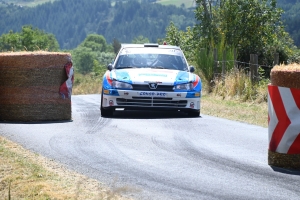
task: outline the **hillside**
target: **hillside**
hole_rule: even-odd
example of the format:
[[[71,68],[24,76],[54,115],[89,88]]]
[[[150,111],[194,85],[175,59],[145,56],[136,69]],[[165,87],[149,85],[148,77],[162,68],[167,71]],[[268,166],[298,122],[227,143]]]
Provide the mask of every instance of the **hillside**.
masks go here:
[[[285,11],[283,15],[282,16],[283,21],[286,27],[286,31],[289,32],[289,33],[293,39],[295,44],[299,47],[298,48],[300,47],[300,14],[299,16],[300,8],[300,0],[279,0],[278,3],[278,7],[282,8]]]
[[[15,32],[20,30],[23,25],[30,24],[49,33],[53,33],[59,42],[61,49],[70,49],[74,48],[84,40],[88,34],[95,33],[103,35],[110,44],[115,38],[122,42],[130,42],[135,38],[141,35],[148,38],[152,42],[156,42],[158,38],[165,38],[166,28],[172,20],[181,30],[185,30],[187,26],[191,26],[195,23],[194,12],[185,8],[177,7],[173,5],[165,6],[160,4],[146,3],[148,2],[140,3],[137,1],[117,2],[113,3],[109,0],[91,0],[87,1],[77,0],[57,0],[53,2],[49,2],[33,7],[22,7],[9,4],[3,4],[0,8],[0,34],[7,33],[11,30]]]
[[[14,4],[18,6],[24,6],[33,7],[44,3],[51,2],[56,1],[54,0],[2,0],[3,3]],[[183,3],[186,8],[190,8],[194,6],[195,6],[195,0],[151,0],[151,1],[162,4],[163,5],[174,5],[179,7],[179,5],[180,7]],[[114,3],[118,0],[111,0],[112,3]],[[139,0],[139,2],[142,2],[144,0]],[[149,0],[145,0],[147,1]],[[1,3],[1,0],[0,1]]]
[[[11,30],[15,31],[20,31],[22,26],[30,24],[49,33],[53,33],[59,42],[61,49],[70,49],[74,48],[84,40],[88,34],[95,33],[103,35],[107,40],[108,43],[112,43],[114,37],[121,42],[130,42],[135,38],[142,35],[147,38],[152,42],[154,42],[165,37],[167,27],[172,20],[180,30],[185,30],[187,26],[193,26],[196,22],[194,16],[194,0],[119,0],[90,0],[86,1],[74,0],[0,0],[0,35],[7,33]],[[278,0],[278,6],[285,11],[282,16],[287,32],[289,32],[297,46],[300,47],[300,17],[298,14],[300,11],[300,0]]]

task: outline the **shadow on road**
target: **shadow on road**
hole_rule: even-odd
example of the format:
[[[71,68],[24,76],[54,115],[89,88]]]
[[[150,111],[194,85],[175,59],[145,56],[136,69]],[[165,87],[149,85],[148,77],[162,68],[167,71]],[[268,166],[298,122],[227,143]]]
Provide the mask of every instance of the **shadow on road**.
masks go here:
[[[60,123],[69,123],[74,121],[72,120],[55,120],[53,121],[24,121],[26,122],[20,121],[0,121],[0,124],[50,124],[57,123],[55,124]]]
[[[201,116],[197,117],[191,117],[187,114],[183,112],[175,111],[157,111],[139,110],[116,110],[112,116],[108,118],[128,119],[152,119],[171,118],[201,118]]]
[[[300,176],[300,170],[285,169],[283,168],[273,166],[269,166],[276,172],[287,174]]]

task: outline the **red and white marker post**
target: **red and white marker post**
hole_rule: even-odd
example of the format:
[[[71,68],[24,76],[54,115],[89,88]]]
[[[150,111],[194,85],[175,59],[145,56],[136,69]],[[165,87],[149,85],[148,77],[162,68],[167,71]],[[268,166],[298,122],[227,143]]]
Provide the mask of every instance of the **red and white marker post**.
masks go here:
[[[68,62],[64,67],[66,71],[68,78],[60,87],[60,91],[59,92],[61,95],[63,99],[67,98],[71,99],[72,90],[74,79],[74,70],[72,64],[72,62]]]
[[[268,88],[268,119],[269,129],[268,127],[269,135],[269,151],[284,154],[300,154],[300,90],[291,88],[269,85]]]

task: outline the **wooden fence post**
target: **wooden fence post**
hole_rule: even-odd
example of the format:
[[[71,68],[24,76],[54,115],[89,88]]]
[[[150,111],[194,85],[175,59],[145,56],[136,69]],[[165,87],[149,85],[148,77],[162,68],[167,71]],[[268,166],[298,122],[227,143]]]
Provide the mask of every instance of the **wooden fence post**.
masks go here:
[[[226,69],[225,71],[226,67],[226,50],[223,51],[223,56],[222,69],[222,77],[225,77]]]
[[[234,67],[235,69],[238,68],[237,65],[237,49],[234,49]]]
[[[213,51],[214,65],[214,77],[217,73],[217,69],[218,65],[217,58],[217,50],[215,47]]]
[[[279,53],[275,53],[274,56],[274,66],[277,65],[279,65]]]
[[[259,55],[255,54],[253,56],[254,72],[254,80],[256,83],[259,79],[258,74],[258,56]]]
[[[250,69],[250,79],[252,83],[253,81],[253,74],[254,76],[253,71],[253,54],[250,54],[250,67],[249,65]]]
[[[257,81],[258,81],[258,55],[254,54],[250,54],[250,72],[251,82],[253,83]]]

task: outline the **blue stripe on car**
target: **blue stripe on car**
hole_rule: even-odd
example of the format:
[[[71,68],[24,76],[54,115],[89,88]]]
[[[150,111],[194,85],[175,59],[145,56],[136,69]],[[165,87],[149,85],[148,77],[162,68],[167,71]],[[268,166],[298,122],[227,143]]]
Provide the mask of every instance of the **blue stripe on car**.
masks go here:
[[[190,81],[189,78],[189,73],[188,73],[184,71],[179,71],[177,75],[175,80],[174,85],[177,85],[187,83]]]
[[[129,74],[127,70],[117,70],[115,71],[116,79],[116,80],[127,83],[132,84],[132,81]]]

